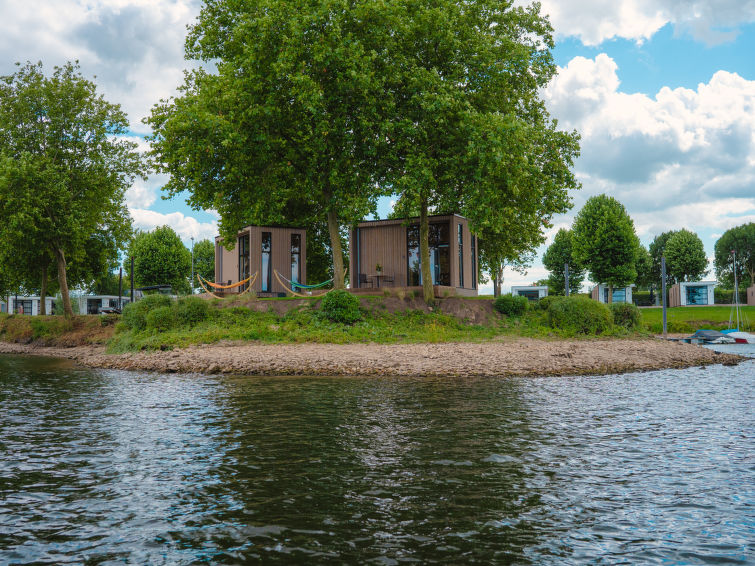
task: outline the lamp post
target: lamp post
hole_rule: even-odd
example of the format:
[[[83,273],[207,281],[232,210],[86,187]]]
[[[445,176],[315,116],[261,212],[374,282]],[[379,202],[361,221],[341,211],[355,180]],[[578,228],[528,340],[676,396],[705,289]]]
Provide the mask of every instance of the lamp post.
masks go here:
[[[194,292],[194,286],[193,282],[194,274],[194,268],[193,264],[194,258],[193,254],[194,238],[190,236],[191,244],[191,293],[193,296]]]

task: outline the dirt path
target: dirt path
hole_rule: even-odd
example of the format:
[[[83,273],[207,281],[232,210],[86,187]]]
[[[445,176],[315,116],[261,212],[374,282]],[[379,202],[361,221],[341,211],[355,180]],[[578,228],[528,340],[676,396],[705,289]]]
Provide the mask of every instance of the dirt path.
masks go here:
[[[411,344],[393,345],[367,344],[336,345],[332,344],[288,344],[222,343],[165,351],[114,355],[106,354],[102,346],[84,346],[61,348],[5,343],[0,343],[0,353],[16,353],[59,357],[71,359],[82,365],[91,367],[168,372],[224,373],[254,375],[352,375],[444,376],[543,376],[615,373],[722,363],[735,365],[744,359],[737,356],[717,353],[699,346],[665,341],[657,339],[538,340],[523,338],[482,343]]]

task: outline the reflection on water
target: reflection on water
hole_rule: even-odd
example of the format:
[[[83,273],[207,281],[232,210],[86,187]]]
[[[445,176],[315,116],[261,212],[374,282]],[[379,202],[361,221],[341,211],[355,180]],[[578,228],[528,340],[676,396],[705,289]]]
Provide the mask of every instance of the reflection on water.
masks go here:
[[[533,379],[434,379],[252,378],[161,375],[78,369],[66,363],[34,358],[0,357],[0,563],[31,562],[237,563],[247,561],[290,563],[566,563],[746,563],[752,556],[755,477],[753,410],[755,360],[736,367],[710,367],[619,376]]]

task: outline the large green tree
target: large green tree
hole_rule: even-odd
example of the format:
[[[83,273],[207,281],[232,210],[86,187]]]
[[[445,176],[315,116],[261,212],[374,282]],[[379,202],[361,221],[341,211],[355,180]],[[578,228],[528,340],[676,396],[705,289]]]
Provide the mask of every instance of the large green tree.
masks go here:
[[[634,225],[624,206],[617,200],[604,194],[589,198],[576,217],[573,226],[573,244],[575,256],[590,273],[590,277],[593,282],[607,284],[609,288],[609,302],[612,296],[614,287],[621,287],[633,283],[637,277],[636,262],[639,245],[639,241],[635,233]]]
[[[152,232],[138,232],[132,240],[128,250],[128,256],[134,258],[134,274],[136,284],[140,286],[163,285],[171,285],[175,293],[188,293],[191,268],[191,252],[183,243],[174,230],[169,226],[156,227]],[[126,267],[130,270],[130,261],[126,261]]]
[[[569,288],[571,293],[579,293],[585,274],[585,270],[573,254],[572,231],[562,228],[556,234],[552,243],[547,249],[542,260],[544,267],[550,271],[550,275],[548,279],[548,287],[554,290],[554,294],[561,295],[565,293],[566,282],[565,277],[565,265],[569,264]]]
[[[665,247],[665,252],[668,274],[673,282],[698,281],[707,273],[708,260],[705,253],[704,246],[700,238],[694,232],[683,229],[674,233],[668,240]]]
[[[662,262],[662,258],[665,254],[665,249],[669,240],[677,231],[670,231],[664,232],[654,238],[648,248],[652,261],[651,276],[655,287],[660,289],[662,282],[662,275],[661,270]]]
[[[389,177],[391,188],[400,198],[396,209],[418,210],[420,221],[420,257],[425,300],[433,300],[428,237],[430,212],[457,212],[470,219],[470,229],[481,237],[480,248],[496,277],[505,261],[528,252],[544,241],[543,232],[553,214],[565,212],[570,206],[567,190],[578,186],[570,168],[578,152],[578,135],[560,131],[545,109],[539,94],[557,71],[551,55],[552,30],[546,18],[539,15],[539,5],[512,8],[513,2],[494,0],[442,0],[430,3],[423,0],[398,0],[391,3],[393,33],[388,40],[387,59],[391,76],[388,90],[394,101],[390,132],[394,160]]]
[[[637,249],[637,256],[635,264],[637,275],[635,282],[639,288],[653,288],[655,284],[655,280],[653,272],[653,262],[652,257],[648,249],[641,245]]]
[[[193,251],[194,273],[199,275],[209,281],[215,281],[215,244],[208,239],[204,239],[195,243],[193,247]],[[192,281],[192,287],[195,285],[195,281]]]
[[[68,270],[83,262],[87,255],[87,244],[94,233],[107,234],[116,248],[121,248],[131,234],[131,219],[124,202],[124,194],[136,176],[144,173],[141,158],[134,143],[118,136],[127,132],[128,121],[118,105],[108,103],[97,91],[95,84],[82,76],[77,65],[71,63],[55,68],[51,76],[45,76],[41,63],[28,63],[10,75],[0,77],[0,218],[0,241],[9,248],[23,249],[24,238],[39,243],[40,249],[53,258],[66,316],[73,315],[69,295]]]
[[[718,280],[732,289],[734,283],[734,250],[736,254],[736,268],[738,283],[748,285],[755,285],[755,223],[750,222],[727,230],[717,241],[714,247],[714,263]]]
[[[336,288],[344,286],[344,262],[340,234],[342,225],[353,223],[376,209],[376,198],[382,193],[381,176],[384,148],[389,143],[385,126],[386,107],[393,101],[386,91],[385,50],[389,31],[384,23],[393,10],[383,3],[330,0],[309,3],[302,0],[207,0],[195,25],[191,26],[186,45],[186,58],[210,63],[218,69],[212,73],[199,70],[188,72],[179,96],[156,105],[147,121],[154,133],[150,139],[158,168],[172,176],[165,188],[171,196],[188,190],[190,204],[197,208],[215,208],[221,216],[220,231],[230,245],[242,224],[300,223],[304,219],[289,216],[291,202],[306,204],[308,220],[327,222]]]

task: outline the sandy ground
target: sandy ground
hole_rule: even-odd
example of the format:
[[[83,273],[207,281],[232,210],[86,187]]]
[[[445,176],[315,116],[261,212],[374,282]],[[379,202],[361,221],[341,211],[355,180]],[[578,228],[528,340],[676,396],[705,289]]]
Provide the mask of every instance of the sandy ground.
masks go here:
[[[512,340],[481,343],[409,344],[395,345],[365,344],[336,345],[332,344],[292,344],[222,343],[165,351],[110,355],[100,346],[81,346],[66,348],[0,343],[0,353],[12,353],[51,356],[71,359],[82,365],[92,367],[165,372],[200,373],[222,373],[252,375],[382,375],[405,376],[544,376],[615,373],[714,364],[736,364],[744,359],[737,356],[717,353],[699,346],[654,339],[538,340],[521,338]]]

